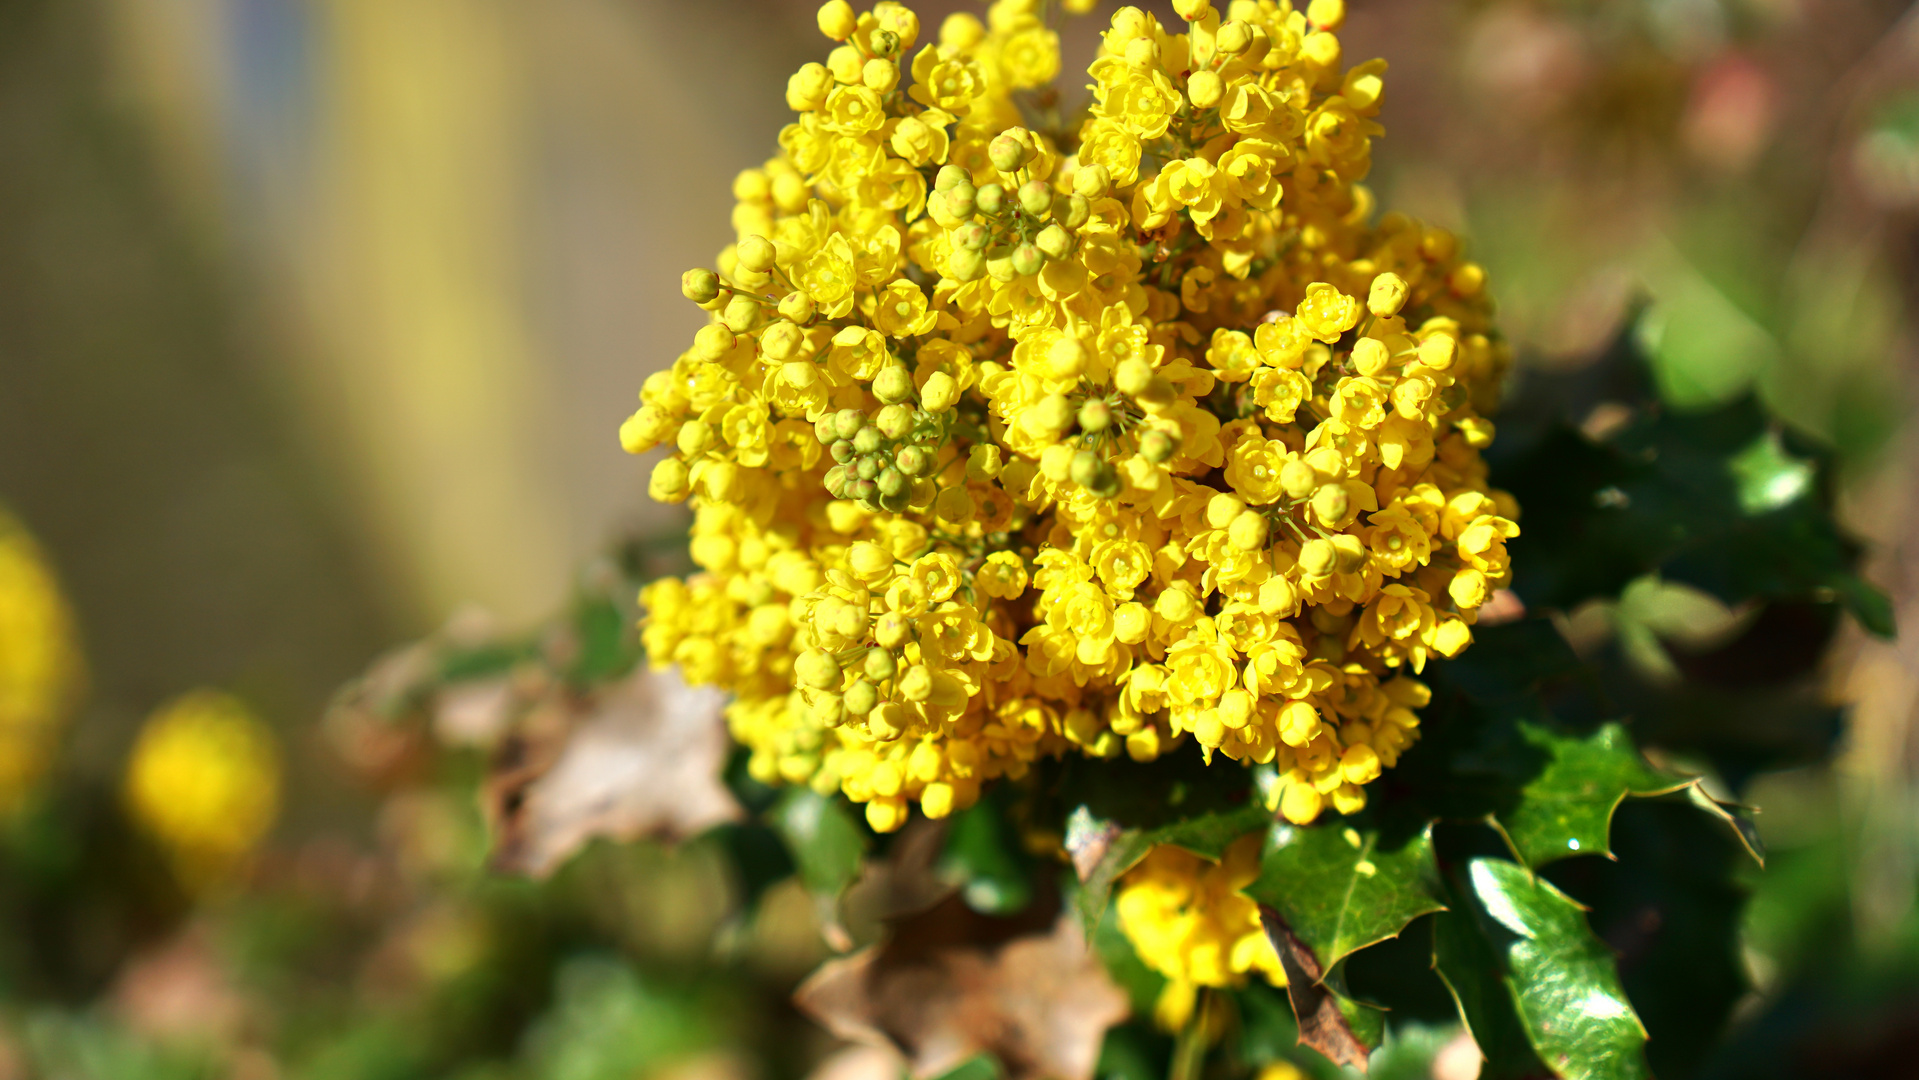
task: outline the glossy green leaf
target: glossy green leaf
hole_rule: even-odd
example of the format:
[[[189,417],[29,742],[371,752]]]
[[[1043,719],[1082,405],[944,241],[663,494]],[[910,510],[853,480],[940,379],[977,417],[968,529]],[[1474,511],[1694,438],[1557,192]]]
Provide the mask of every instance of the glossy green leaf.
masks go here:
[[[1524,1032],[1496,956],[1468,910],[1440,912],[1434,916],[1432,965],[1453,999],[1462,1020],[1485,1059],[1480,1074],[1481,1080],[1510,1080],[1539,1075],[1545,1071]]]
[[[1253,899],[1276,910],[1317,959],[1322,970],[1329,970],[1351,952],[1397,934],[1419,915],[1443,909],[1429,823],[1385,832],[1374,821],[1329,820],[1308,828],[1281,822],[1271,828],[1262,858],[1260,877],[1243,891]]]
[[[1610,854],[1608,835],[1613,812],[1628,795],[1656,795],[1685,788],[1687,781],[1658,774],[1644,761],[1624,728],[1616,723],[1605,724],[1586,737],[1558,734],[1524,722],[1517,727],[1522,742],[1540,756],[1535,773],[1518,784],[1511,806],[1495,813],[1494,820],[1519,859],[1535,868],[1578,854]]]
[[[1480,931],[1496,954],[1520,1025],[1540,1059],[1565,1080],[1636,1080],[1650,1075],[1642,1052],[1647,1036],[1621,985],[1613,954],[1589,929],[1583,909],[1568,896],[1520,865],[1499,859],[1473,858],[1464,872]]]
[[[787,845],[804,884],[818,896],[836,898],[858,876],[866,841],[847,807],[837,799],[822,796],[804,787],[788,788],[767,816]]]

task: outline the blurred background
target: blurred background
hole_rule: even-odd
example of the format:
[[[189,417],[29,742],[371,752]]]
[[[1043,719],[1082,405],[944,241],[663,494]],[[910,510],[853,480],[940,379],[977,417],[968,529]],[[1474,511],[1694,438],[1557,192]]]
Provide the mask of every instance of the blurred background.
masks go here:
[[[731,883],[711,850],[600,847],[548,885],[488,878],[471,761],[451,758],[401,783],[341,749],[319,721],[336,689],[399,641],[533,626],[581,591],[581,571],[621,536],[672,536],[679,519],[645,500],[646,465],[621,454],[615,434],[646,375],[670,362],[701,320],[675,283],[729,240],[730,177],[773,152],[789,72],[826,51],[805,0],[169,0],[0,0],[0,501],[20,522],[3,530],[64,600],[11,618],[72,655],[36,659],[47,692],[0,700],[22,737],[0,898],[0,1076],[797,1076],[830,1047],[778,1004],[820,953],[803,896],[767,899],[753,929],[723,926]],[[1461,231],[1490,274],[1524,365],[1567,369],[1598,355],[1641,301],[1655,302],[1639,329],[1668,401],[1705,407],[1751,390],[1839,453],[1846,522],[1875,546],[1868,576],[1891,593],[1907,634],[1885,643],[1848,631],[1829,666],[1831,701],[1852,706],[1834,761],[1763,775],[1744,791],[1776,856],[1749,912],[1752,1015],[1776,1008],[1789,988],[1845,985],[1856,1002],[1806,990],[1805,1024],[1848,1017],[1836,1038],[1871,1076],[1918,1018],[1919,746],[1919,440],[1912,414],[1919,265],[1919,15],[1890,0],[1350,0],[1347,58],[1388,57],[1389,89],[1372,182],[1382,203]],[[148,718],[200,687],[232,696],[180,704],[242,782],[230,836],[179,842],[138,813],[127,764]],[[1099,19],[1068,23],[1066,69],[1083,69]],[[961,3],[915,4],[929,24]]]

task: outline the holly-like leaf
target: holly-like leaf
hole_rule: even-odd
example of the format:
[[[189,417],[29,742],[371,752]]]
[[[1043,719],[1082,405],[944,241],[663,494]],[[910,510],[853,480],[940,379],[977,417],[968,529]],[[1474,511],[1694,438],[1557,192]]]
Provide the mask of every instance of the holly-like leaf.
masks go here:
[[[1415,917],[1445,908],[1439,884],[1430,823],[1396,825],[1391,830],[1364,818],[1305,827],[1284,823],[1273,826],[1263,852],[1260,877],[1243,891],[1251,898],[1276,911],[1312,952],[1321,970],[1329,970],[1350,953],[1400,933]]]
[[[1518,784],[1510,807],[1495,813],[1494,821],[1520,860],[1535,869],[1562,858],[1583,854],[1610,855],[1609,832],[1614,810],[1629,796],[1651,796],[1675,791],[1687,786],[1688,780],[1660,775],[1643,760],[1625,729],[1617,723],[1604,724],[1587,737],[1557,734],[1537,725],[1520,723],[1517,730],[1523,743],[1544,756],[1536,772]]]
[[[1521,1029],[1542,1061],[1563,1080],[1636,1080],[1650,1076],[1643,1050],[1647,1035],[1623,989],[1612,953],[1589,929],[1583,909],[1568,896],[1521,865],[1501,859],[1475,858],[1468,863],[1464,875],[1479,930],[1496,956]]]
[[[1479,1074],[1482,1080],[1515,1080],[1542,1075],[1546,1071],[1531,1047],[1515,1009],[1496,956],[1468,910],[1451,910],[1434,915],[1432,968],[1443,981],[1485,1062]]]
[[[1067,818],[1065,844],[1081,884],[1073,904],[1088,934],[1098,924],[1117,881],[1156,845],[1173,845],[1216,861],[1233,842],[1272,823],[1272,813],[1255,801],[1233,809],[1197,815],[1152,829],[1123,827],[1116,821],[1098,816],[1085,803],[1075,808]]]

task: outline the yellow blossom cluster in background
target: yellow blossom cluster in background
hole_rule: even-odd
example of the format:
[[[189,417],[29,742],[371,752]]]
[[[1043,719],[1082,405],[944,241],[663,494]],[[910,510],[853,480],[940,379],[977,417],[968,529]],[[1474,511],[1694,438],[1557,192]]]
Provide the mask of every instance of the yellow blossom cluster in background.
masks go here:
[[[1065,120],[1048,85],[1059,73],[1059,39],[1041,0],[997,0],[981,19],[957,13],[928,35],[908,7],[884,1],[863,14],[836,0],[819,9],[819,27],[838,46],[791,77],[779,155],[735,179],[737,237],[712,270],[688,271],[682,290],[712,316],[671,368],[649,378],[621,439],[631,453],[671,446],[650,477],[655,499],[692,502],[695,575],[648,586],[644,640],[652,661],[732,692],[729,721],[757,777],[845,793],[880,831],[899,828],[915,803],[931,818],[971,805],[987,780],[1019,776],[1045,754],[1151,759],[1192,738],[1205,754],[1274,768],[1273,805],[1296,823],[1364,806],[1364,788],[1417,737],[1424,663],[1467,647],[1477,611],[1506,580],[1517,507],[1488,487],[1482,458],[1509,350],[1492,333],[1485,276],[1448,233],[1376,208],[1365,186],[1385,64],[1344,64],[1341,2],[1177,0],[1184,31],[1130,6],[1115,12],[1091,70],[1091,109]]]
[[[1199,987],[1227,988],[1242,985],[1250,972],[1260,972],[1274,985],[1285,986],[1287,981],[1277,953],[1262,926],[1257,904],[1238,892],[1258,878],[1263,833],[1253,833],[1235,842],[1217,863],[1172,845],[1155,846],[1121,881],[1115,908],[1121,927],[1142,962],[1169,980],[1156,1006],[1156,1021],[1169,1030],[1182,1029],[1191,1016]]]
[[[19,523],[0,510],[0,816],[15,813],[32,792],[53,758],[61,726],[75,702],[82,679],[80,652],[69,607],[37,544]]]
[[[197,689],[158,709],[143,727],[132,750],[125,777],[125,799],[132,818],[164,846],[183,885],[197,892],[217,886],[245,861],[273,823],[279,808],[281,777],[275,741],[267,726],[239,699],[219,691]]]

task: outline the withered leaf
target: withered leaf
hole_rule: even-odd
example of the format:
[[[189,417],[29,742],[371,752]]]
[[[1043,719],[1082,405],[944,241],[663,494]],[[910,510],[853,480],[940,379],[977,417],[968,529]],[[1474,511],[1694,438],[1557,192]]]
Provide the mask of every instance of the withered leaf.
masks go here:
[[[1042,1077],[1091,1080],[1106,1030],[1128,1016],[1128,1000],[1087,946],[1075,920],[1064,916],[1050,929],[989,942],[976,932],[953,940],[924,940],[956,925],[976,928],[1007,923],[973,915],[955,898],[901,925],[891,941],[824,964],[798,989],[796,1002],[835,1034],[850,1041],[895,1049],[905,1057],[915,1077],[936,1076],[983,1052],[994,1054],[1013,1080]]]
[[[687,687],[676,670],[643,670],[589,698],[558,697],[529,715],[521,729],[504,740],[482,796],[495,832],[494,866],[501,870],[545,877],[594,837],[628,841],[644,837],[677,840],[741,816],[741,810],[720,779],[729,746],[721,715],[724,696],[709,688]]]
[[[1339,996],[1322,983],[1325,973],[1311,949],[1294,934],[1282,916],[1272,907],[1260,905],[1261,923],[1278,954],[1287,979],[1287,992],[1298,1024],[1300,1044],[1315,1049],[1337,1064],[1349,1066],[1362,1073],[1367,1072],[1370,1048],[1355,1030]]]

